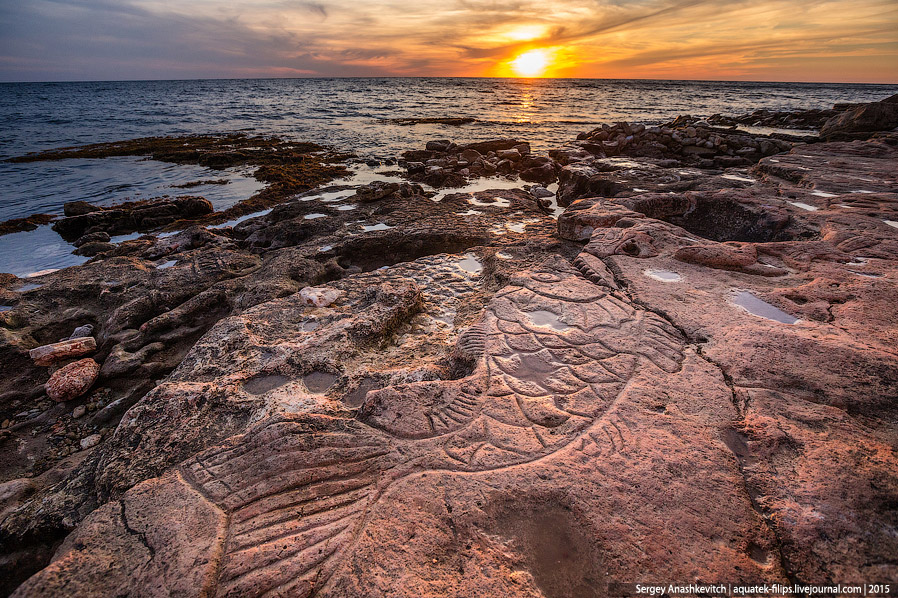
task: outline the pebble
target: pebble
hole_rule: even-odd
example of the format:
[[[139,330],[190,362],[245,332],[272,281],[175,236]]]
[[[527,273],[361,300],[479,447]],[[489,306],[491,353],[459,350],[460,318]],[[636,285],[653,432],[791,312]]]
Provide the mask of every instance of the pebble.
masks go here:
[[[301,299],[307,305],[318,307],[326,307],[334,303],[344,293],[336,289],[328,287],[304,287],[299,294]]]
[[[82,449],[88,449],[98,445],[102,439],[102,436],[99,434],[93,434],[84,438],[80,440],[80,445]]]
[[[76,419],[82,417],[86,414],[86,406],[82,405],[75,408],[72,413],[72,417]]]
[[[87,337],[91,337],[94,329],[93,325],[88,324],[86,325],[80,326],[75,329],[69,338],[70,339],[83,338]]]

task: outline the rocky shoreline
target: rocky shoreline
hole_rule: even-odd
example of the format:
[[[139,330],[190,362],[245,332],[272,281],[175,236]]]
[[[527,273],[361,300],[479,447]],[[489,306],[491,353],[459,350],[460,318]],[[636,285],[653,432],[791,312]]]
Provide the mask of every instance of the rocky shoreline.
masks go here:
[[[166,595],[603,596],[617,583],[646,579],[826,583],[885,581],[897,578],[898,400],[898,102],[886,101],[805,113],[678,119],[663,126],[607,124],[541,156],[518,138],[465,144],[436,139],[353,185],[340,183],[351,157],[269,138],[201,137],[180,154],[183,138],[159,138],[70,149],[22,158],[32,160],[133,155],[210,164],[254,164],[270,186],[236,211],[215,214],[201,197],[106,208],[71,203],[56,224],[91,261],[27,280],[0,274],[0,464],[0,591],[17,595]],[[820,135],[759,135],[733,128],[749,117],[752,124],[821,128]],[[110,237],[128,231],[148,234],[119,244]]]

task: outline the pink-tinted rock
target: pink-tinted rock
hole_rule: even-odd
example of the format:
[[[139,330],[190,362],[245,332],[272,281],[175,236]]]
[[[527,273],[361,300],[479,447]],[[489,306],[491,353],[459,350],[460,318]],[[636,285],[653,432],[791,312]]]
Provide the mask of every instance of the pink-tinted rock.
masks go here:
[[[327,307],[336,301],[343,293],[336,289],[325,287],[306,287],[300,291],[300,296],[307,305],[318,307]]]
[[[554,220],[537,217],[532,195],[510,192],[479,194],[505,199],[470,215],[470,196],[448,194],[439,202],[385,196],[377,206],[392,228],[374,236],[331,229],[325,244],[301,218],[312,208],[296,201],[235,231],[259,259],[235,259],[241,249],[215,247],[212,257],[178,273],[183,283],[216,266],[235,278],[198,286],[201,300],[168,300],[177,287],[119,310],[110,357],[124,364],[143,351],[139,372],[172,351],[169,339],[187,337],[192,345],[175,370],[128,411],[75,473],[48,489],[40,485],[0,523],[0,541],[47,529],[51,539],[74,527],[51,562],[22,586],[18,595],[191,595],[400,596],[593,597],[613,594],[613,582],[639,579],[765,583],[891,580],[898,576],[893,509],[898,491],[896,435],[898,306],[895,149],[881,143],[807,145],[763,163],[751,178],[742,170],[702,178],[705,187],[595,199],[596,212],[632,211],[626,216],[578,222],[575,209],[564,226],[592,226],[585,248],[553,235]],[[659,189],[668,167],[627,168],[601,174],[631,188],[643,176]],[[323,281],[343,296],[329,306],[311,310],[298,288]],[[517,210],[532,218],[524,234],[493,231]],[[194,320],[234,308],[197,340]],[[166,345],[158,352],[145,351],[151,341]]]
[[[588,240],[596,229],[612,227],[622,218],[644,218],[642,214],[633,211],[622,205],[596,198],[579,199],[558,217],[558,235],[565,239],[575,241],[583,241]]]
[[[678,249],[674,254],[675,259],[685,262],[703,265],[714,268],[733,270],[743,269],[756,263],[757,259],[757,249],[751,245],[735,246],[724,244],[710,245],[689,246]]]
[[[86,358],[67,365],[53,373],[46,385],[46,391],[48,396],[55,401],[60,402],[69,401],[85,394],[93,384],[99,374],[100,366],[97,362],[90,358]]]
[[[92,337],[80,337],[38,347],[29,351],[29,355],[34,361],[35,365],[42,366],[48,366],[60,361],[79,357],[93,353],[97,350],[96,340]]]

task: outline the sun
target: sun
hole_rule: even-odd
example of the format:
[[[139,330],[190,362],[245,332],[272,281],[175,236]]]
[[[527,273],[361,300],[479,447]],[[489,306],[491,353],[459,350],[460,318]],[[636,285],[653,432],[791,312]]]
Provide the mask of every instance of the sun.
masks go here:
[[[550,62],[550,57],[548,52],[543,49],[534,49],[520,55],[509,63],[517,76],[530,78],[543,76]]]

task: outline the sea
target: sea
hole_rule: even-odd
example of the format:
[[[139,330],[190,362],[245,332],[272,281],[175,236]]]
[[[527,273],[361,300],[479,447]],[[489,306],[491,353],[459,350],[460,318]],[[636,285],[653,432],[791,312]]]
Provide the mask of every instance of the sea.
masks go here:
[[[758,109],[785,110],[833,107],[834,103],[875,101],[898,93],[897,85],[801,83],[546,79],[427,78],[290,79],[15,83],[0,83],[0,221],[41,213],[61,214],[63,203],[80,199],[103,205],[153,197],[201,194],[222,210],[254,194],[261,186],[246,169],[234,168],[223,173],[194,166],[166,164],[135,157],[16,164],[4,160],[33,151],[150,136],[236,132],[315,142],[371,161],[397,157],[404,150],[422,148],[429,139],[450,139],[459,143],[509,136],[530,142],[536,152],[556,147],[599,124],[624,121],[658,125],[681,115],[742,115]],[[84,261],[47,226],[34,231],[0,236],[0,271],[23,276]],[[436,124],[399,125],[395,119],[474,118],[474,122],[459,126]],[[229,184],[179,189],[173,186],[187,181],[228,178]]]

